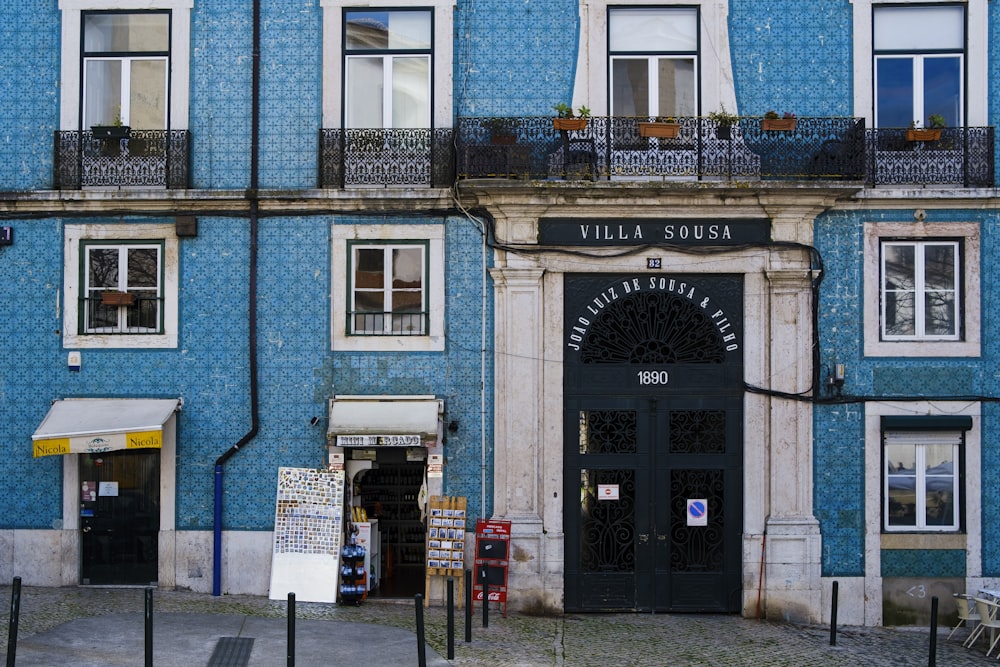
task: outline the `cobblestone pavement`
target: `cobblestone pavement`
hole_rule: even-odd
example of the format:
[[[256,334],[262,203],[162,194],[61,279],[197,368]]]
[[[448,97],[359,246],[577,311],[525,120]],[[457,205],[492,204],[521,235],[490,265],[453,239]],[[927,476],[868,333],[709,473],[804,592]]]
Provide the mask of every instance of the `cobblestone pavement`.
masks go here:
[[[471,623],[472,643],[465,643],[465,616],[462,610],[455,611],[455,665],[599,667],[618,666],[729,666],[782,667],[883,665],[895,667],[929,665],[929,630],[840,627],[833,647],[828,627],[792,625],[723,615],[615,614],[564,615],[544,617],[490,612],[488,628],[482,627],[481,611],[477,608]],[[21,591],[18,636],[19,640],[79,618],[124,613],[144,614],[144,592],[140,589],[54,588],[23,587]],[[153,595],[153,620],[157,613],[237,614],[256,617],[287,618],[288,602],[250,596],[220,596],[178,591],[155,591]],[[413,600],[389,601],[369,600],[358,607],[296,602],[296,619],[316,619],[392,626],[415,631],[416,615]],[[940,628],[935,663],[943,667],[998,664],[986,656],[984,642],[969,650],[960,645],[968,632],[960,631],[952,641],[945,639],[950,628]],[[442,656],[447,656],[447,618],[445,609],[433,606],[423,612],[427,644]],[[11,601],[11,586],[1,586],[0,600]],[[0,651],[6,655],[9,631],[0,635]],[[3,624],[9,628],[10,605],[5,605]]]

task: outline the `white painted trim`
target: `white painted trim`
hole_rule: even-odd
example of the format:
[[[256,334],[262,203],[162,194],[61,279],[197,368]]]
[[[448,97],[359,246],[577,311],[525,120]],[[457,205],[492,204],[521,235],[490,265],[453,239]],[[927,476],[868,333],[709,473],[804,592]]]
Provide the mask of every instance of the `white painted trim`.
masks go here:
[[[912,402],[870,402],[865,404],[864,460],[865,478],[865,625],[882,625],[882,576],[881,572],[882,498],[881,417],[885,415],[915,416],[919,415],[972,416],[973,427],[966,433],[965,450],[965,482],[961,491],[965,509],[966,533],[966,578],[982,577],[981,547],[982,539],[981,506],[981,405],[977,402],[916,401]]]
[[[323,30],[322,59],[323,82],[322,101],[322,128],[341,128],[341,109],[343,45],[343,8],[365,8],[386,7],[390,8],[433,7],[433,105],[433,123],[436,128],[452,128],[453,90],[454,2],[450,0],[377,0],[360,4],[351,0],[320,0]]]
[[[687,2],[661,3],[664,8],[673,4],[684,7],[698,6],[700,10],[700,80],[697,85],[701,92],[701,116],[720,109],[724,105],[729,113],[738,113],[731,60],[728,27],[728,3],[720,0],[692,0]],[[586,104],[595,115],[607,115],[610,109],[608,97],[607,9],[610,4],[615,7],[650,6],[648,0],[581,0],[580,7],[581,34],[572,104],[575,109]]]
[[[331,230],[331,333],[332,349],[339,351],[382,351],[403,352],[444,351],[445,289],[444,280],[444,226],[433,224],[410,225],[404,224],[333,224]],[[350,265],[347,253],[348,239],[375,243],[402,240],[425,240],[429,242],[429,262],[427,267],[429,319],[430,332],[428,336],[386,336],[346,335],[347,291],[347,270]]]
[[[101,349],[122,348],[132,349],[175,348],[178,344],[179,243],[173,224],[71,224],[64,227],[64,281],[63,348]],[[78,333],[79,328],[78,309],[80,265],[80,243],[84,240],[125,240],[130,241],[163,240],[163,260],[164,333],[155,335],[82,335]],[[86,364],[85,354],[82,362]]]
[[[63,12],[61,40],[60,127],[64,130],[79,130],[80,78],[80,58],[81,12],[87,10],[147,10],[168,9],[172,11],[170,55],[171,80],[170,87],[170,129],[184,130],[189,128],[191,29],[191,12],[195,0],[59,0],[59,9]]]
[[[866,356],[923,357],[977,357],[981,356],[980,343],[980,229],[977,223],[864,223],[864,302],[863,311],[864,351]],[[908,238],[916,241],[934,237],[963,238],[962,262],[963,268],[963,284],[962,307],[964,341],[880,341],[880,268],[879,263],[880,239],[885,237]]]
[[[967,126],[988,126],[988,97],[989,87],[976,83],[988,80],[989,29],[987,0],[968,0],[966,4],[967,24],[965,63],[967,71],[965,83]],[[931,0],[851,0],[853,6],[854,116],[866,118],[867,127],[874,127],[872,15],[872,6],[880,4],[936,4]]]

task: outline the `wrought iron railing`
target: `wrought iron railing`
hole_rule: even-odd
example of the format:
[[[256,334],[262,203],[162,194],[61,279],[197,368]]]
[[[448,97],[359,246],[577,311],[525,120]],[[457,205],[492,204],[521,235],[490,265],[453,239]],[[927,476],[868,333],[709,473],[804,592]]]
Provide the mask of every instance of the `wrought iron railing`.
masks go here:
[[[729,126],[712,119],[695,117],[676,118],[671,129],[647,126],[653,118],[615,117],[590,117],[582,130],[555,130],[552,117],[519,117],[501,118],[459,117],[456,130],[456,166],[457,178],[709,180],[836,180],[864,182],[869,185],[907,184],[991,187],[994,181],[994,133],[991,127],[945,129],[939,141],[907,142],[904,129],[866,129],[864,118],[812,117],[797,118],[783,129],[768,129],[761,118],[744,117]]]
[[[145,297],[130,293],[113,293],[117,298],[109,299],[106,295],[80,299],[80,333],[91,335],[153,335],[163,333],[163,307],[164,299],[160,297]]]
[[[449,187],[454,181],[453,142],[453,130],[449,128],[428,129],[424,128],[402,129],[363,128],[359,129],[320,129],[319,188],[420,186],[437,187]]]
[[[868,181],[875,185],[902,185],[906,184],[972,187],[994,187],[995,177],[994,127],[954,127],[934,131],[925,129],[916,131],[902,128],[881,128],[869,130],[868,153]]]
[[[189,188],[190,131],[184,130],[130,130],[120,137],[102,137],[89,130],[81,131],[57,131],[55,135],[54,184],[55,189],[79,189],[83,187],[160,187],[174,189]]]
[[[428,312],[387,312],[353,311],[348,313],[349,330],[352,335],[375,336],[415,336],[428,335]]]

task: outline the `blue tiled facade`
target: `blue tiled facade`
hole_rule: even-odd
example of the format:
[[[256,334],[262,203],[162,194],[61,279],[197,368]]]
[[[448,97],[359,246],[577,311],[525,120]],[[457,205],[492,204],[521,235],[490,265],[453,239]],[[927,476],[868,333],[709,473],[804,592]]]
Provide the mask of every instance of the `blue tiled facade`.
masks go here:
[[[194,0],[190,16],[189,77],[190,187],[174,191],[58,190],[55,181],[55,132],[61,128],[62,11],[50,0],[0,0],[0,224],[15,229],[14,245],[0,248],[0,339],[11,342],[0,348],[0,449],[7,458],[7,492],[0,500],[0,530],[60,530],[63,519],[63,461],[58,457],[31,458],[31,435],[55,399],[71,397],[183,397],[184,407],[177,419],[176,527],[178,531],[212,531],[215,461],[250,430],[250,301],[255,300],[260,429],[225,466],[223,524],[227,531],[272,531],[277,468],[326,465],[328,400],[335,395],[431,395],[444,401],[447,421],[458,425],[444,436],[443,494],[468,497],[470,519],[490,517],[500,496],[494,460],[502,446],[494,441],[499,368],[494,368],[501,292],[489,275],[501,251],[484,251],[484,234],[459,204],[461,189],[391,186],[321,193],[320,129],[342,110],[325,109],[324,13],[342,11],[314,0],[261,1],[258,187],[271,204],[254,223],[246,211],[252,183],[253,17],[247,0]],[[819,378],[838,362],[848,369],[843,400],[812,403],[812,509],[820,530],[822,578],[900,577],[1000,577],[1000,534],[989,525],[1000,509],[1000,409],[991,397],[1000,396],[997,307],[1000,282],[988,269],[1000,258],[999,209],[994,194],[960,187],[907,194],[923,200],[927,223],[973,223],[980,229],[981,354],[973,357],[866,357],[864,229],[867,222],[913,223],[915,207],[885,204],[879,188],[857,182],[856,192],[838,191],[808,228],[824,269],[817,308]],[[981,402],[980,488],[965,491],[981,501],[982,534],[969,539],[980,551],[982,572],[967,572],[967,553],[957,548],[894,548],[866,554],[867,499],[881,491],[866,488],[866,404],[926,397]],[[66,225],[170,225],[183,213],[198,217],[198,236],[179,239],[177,346],[164,349],[83,349],[81,371],[68,370],[62,318],[66,270]],[[451,72],[446,128],[466,116],[549,116],[555,102],[590,102],[576,86],[587,26],[578,1],[544,0],[517,3],[459,0],[453,12],[453,61],[433,64]],[[721,52],[739,114],[756,117],[771,109],[804,117],[855,117],[854,6],[849,0],[730,0],[725,28],[730,50]],[[344,224],[358,228],[429,224],[443,227],[443,275],[428,278],[444,282],[444,341],[442,351],[350,351],[334,345],[332,291],[347,278],[332,264],[332,229]],[[989,3],[989,82],[1000,81],[1000,5]],[[655,215],[670,215],[667,181],[647,186],[666,203]],[[251,240],[256,237],[257,293],[250,292]],[[560,531],[561,518],[540,517],[541,534]],[[561,207],[587,198],[555,199],[543,215],[560,215]],[[543,461],[548,483],[562,473],[557,462]],[[992,84],[987,124],[1000,120]],[[556,178],[548,178],[533,193],[543,200]],[[552,427],[524,449],[544,447]],[[607,210],[596,206],[585,216],[599,221]],[[720,45],[701,42],[702,60]],[[492,201],[491,215],[510,212]],[[743,546],[756,545],[748,528]]]

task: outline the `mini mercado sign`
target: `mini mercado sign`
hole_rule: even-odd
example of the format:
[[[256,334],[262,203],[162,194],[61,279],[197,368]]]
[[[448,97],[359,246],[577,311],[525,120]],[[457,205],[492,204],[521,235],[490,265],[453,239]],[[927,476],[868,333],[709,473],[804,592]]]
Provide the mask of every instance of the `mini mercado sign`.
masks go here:
[[[338,435],[336,438],[336,445],[348,447],[418,447],[422,445],[421,436],[417,435]]]
[[[600,219],[562,218],[541,218],[539,222],[539,243],[543,245],[574,246],[671,245],[707,246],[716,245],[738,245],[770,242],[770,221],[766,219],[640,219],[622,218]]]

